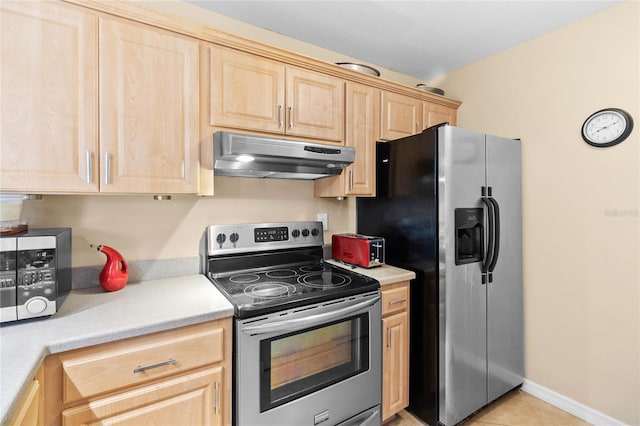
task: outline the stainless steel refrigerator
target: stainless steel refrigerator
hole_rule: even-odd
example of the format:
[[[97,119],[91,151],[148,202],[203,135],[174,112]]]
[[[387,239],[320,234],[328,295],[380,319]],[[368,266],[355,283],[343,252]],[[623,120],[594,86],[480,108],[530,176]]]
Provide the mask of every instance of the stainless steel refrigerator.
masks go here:
[[[410,411],[431,425],[454,425],[485,405],[521,384],[524,369],[521,210],[521,142],[445,125],[427,128],[423,133],[392,141],[377,143],[376,198],[357,198],[357,232],[386,238],[386,263],[416,272],[416,279],[411,284],[410,326]]]

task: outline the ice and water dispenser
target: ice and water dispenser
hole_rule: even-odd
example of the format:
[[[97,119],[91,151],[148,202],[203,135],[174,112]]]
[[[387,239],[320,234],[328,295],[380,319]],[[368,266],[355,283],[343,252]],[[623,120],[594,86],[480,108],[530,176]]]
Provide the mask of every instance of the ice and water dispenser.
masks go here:
[[[459,265],[477,262],[481,262],[483,259],[484,243],[483,208],[457,208],[455,211],[455,264]]]

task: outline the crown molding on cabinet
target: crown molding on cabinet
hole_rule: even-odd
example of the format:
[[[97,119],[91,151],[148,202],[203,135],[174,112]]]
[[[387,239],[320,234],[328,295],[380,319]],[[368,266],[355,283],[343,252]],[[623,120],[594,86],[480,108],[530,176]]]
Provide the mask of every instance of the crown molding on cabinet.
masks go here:
[[[316,71],[355,82],[409,96],[435,104],[456,108],[460,106],[461,102],[401,84],[360,73],[333,64],[310,58],[306,56],[224,32],[199,23],[155,12],[125,1],[77,0],[63,0],[63,1],[104,13],[132,20],[199,39],[203,41],[222,45],[293,65]]]

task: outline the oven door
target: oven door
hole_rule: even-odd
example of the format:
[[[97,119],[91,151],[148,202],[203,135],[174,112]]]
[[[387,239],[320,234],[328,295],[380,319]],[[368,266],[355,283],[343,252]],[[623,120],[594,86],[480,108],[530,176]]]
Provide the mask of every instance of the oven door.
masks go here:
[[[380,293],[376,291],[250,319],[236,321],[236,337],[234,423],[239,426],[257,425],[270,426],[336,425],[381,403],[381,310]]]

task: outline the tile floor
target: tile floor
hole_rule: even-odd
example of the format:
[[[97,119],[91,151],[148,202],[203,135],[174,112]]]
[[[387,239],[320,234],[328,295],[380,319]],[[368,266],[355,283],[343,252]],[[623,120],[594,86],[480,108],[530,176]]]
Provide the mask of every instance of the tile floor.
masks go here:
[[[480,410],[462,422],[459,426],[493,426],[497,425],[506,426],[586,426],[590,424],[554,406],[532,396],[520,390],[514,390],[486,407]],[[383,426],[424,426],[423,422],[406,411],[403,411],[383,424]]]

